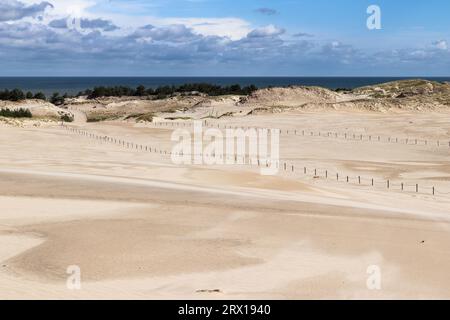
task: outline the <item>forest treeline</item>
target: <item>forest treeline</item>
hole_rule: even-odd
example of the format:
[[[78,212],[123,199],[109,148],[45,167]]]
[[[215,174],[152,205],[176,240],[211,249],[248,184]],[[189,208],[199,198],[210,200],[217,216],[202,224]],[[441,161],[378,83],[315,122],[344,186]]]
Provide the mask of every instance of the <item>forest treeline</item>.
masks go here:
[[[177,86],[162,86],[155,88],[147,88],[142,85],[135,88],[124,86],[115,86],[109,87],[105,86],[101,86],[79,92],[77,95],[73,96],[66,94],[62,95],[58,92],[47,98],[43,92],[32,93],[31,91],[25,92],[20,89],[16,89],[10,90],[6,89],[0,92],[0,100],[7,101],[19,101],[27,99],[35,99],[48,101],[55,105],[62,105],[68,97],[72,97],[87,96],[88,99],[93,99],[101,97],[122,97],[127,96],[144,97],[146,96],[153,99],[163,99],[178,94],[205,94],[210,96],[231,95],[248,95],[258,89],[255,85],[243,86],[238,84],[226,86],[217,85],[205,83],[195,83],[191,84],[185,84]]]
[[[119,86],[107,87],[101,86],[86,90],[83,92],[78,93],[78,96],[86,96],[91,99],[102,97],[143,96],[151,96],[157,99],[163,99],[176,94],[206,94],[210,96],[231,95],[248,95],[257,90],[257,87],[253,85],[242,87],[238,84],[227,86],[222,86],[204,83],[187,84],[176,86],[162,86],[155,88],[147,88],[141,85],[136,88],[132,88],[124,86]]]

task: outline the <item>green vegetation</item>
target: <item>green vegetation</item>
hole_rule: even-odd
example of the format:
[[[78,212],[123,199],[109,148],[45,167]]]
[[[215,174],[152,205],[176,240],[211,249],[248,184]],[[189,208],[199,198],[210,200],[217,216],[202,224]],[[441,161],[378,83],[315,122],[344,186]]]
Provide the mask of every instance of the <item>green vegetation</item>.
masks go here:
[[[37,99],[44,100],[46,99],[45,95],[41,92],[39,92],[34,95],[30,92],[25,93],[21,90],[20,89],[16,89],[10,90],[6,89],[2,91],[0,91],[0,100],[5,101],[18,101],[26,99]]]
[[[210,96],[233,95],[248,95],[257,90],[257,87],[253,85],[242,87],[238,84],[227,86],[222,86],[205,83],[195,83],[193,84],[187,84],[176,86],[161,86],[155,89],[151,88],[145,88],[142,84],[136,88],[132,88],[125,86],[106,87],[102,86],[80,92],[75,96],[87,96],[89,100],[101,97],[120,97],[125,96],[142,97],[146,97],[157,100],[164,99],[178,94],[183,95],[193,95],[206,94]],[[33,93],[29,91],[25,93],[19,89],[10,90],[6,89],[0,92],[0,100],[7,101],[18,101],[28,99],[32,99],[47,100],[47,97],[41,92]],[[61,96],[59,92],[55,92],[47,101],[57,106],[63,105],[68,97],[67,93]]]
[[[66,122],[73,122],[74,120],[73,116],[71,116],[67,114],[63,114],[62,116],[61,114],[61,121]]]
[[[171,121],[178,120],[192,120],[192,118],[190,117],[185,117],[179,116],[181,117],[169,117],[164,119],[169,120],[173,120]]]
[[[200,83],[196,84],[186,84],[178,86],[162,86],[155,89],[151,88],[146,89],[143,85],[139,86],[135,89],[128,87],[121,86],[109,87],[96,87],[92,90],[89,89],[79,93],[78,96],[84,95],[91,99],[102,97],[140,96],[151,96],[155,99],[163,99],[171,96],[175,94],[201,94],[199,93],[207,94],[211,96],[215,96],[232,94],[239,95],[247,95],[257,90],[257,87],[253,85],[242,87],[238,84],[224,87],[205,83]]]
[[[110,120],[114,120],[120,118],[116,115],[112,114],[105,114],[97,112],[93,113],[91,113],[87,114],[87,122],[98,122]]]
[[[0,110],[0,116],[11,118],[32,118],[32,114],[31,114],[30,110],[22,108],[18,109],[14,109],[12,110],[8,108],[3,108],[1,109]]]
[[[50,102],[55,105],[58,106],[62,105],[65,103],[65,99],[69,96],[66,94],[65,94],[62,96],[60,96],[58,92],[55,92],[50,99]]]
[[[346,88],[337,88],[336,87],[335,92],[348,92],[352,91],[352,89]]]
[[[42,100],[46,100],[46,98],[45,94],[41,93],[43,92],[39,92],[35,94],[33,98],[35,99]]]
[[[137,121],[135,122],[141,121],[148,122],[152,122],[155,115],[155,114],[150,112],[148,113],[142,113],[132,114],[126,117],[125,120],[134,119]]]

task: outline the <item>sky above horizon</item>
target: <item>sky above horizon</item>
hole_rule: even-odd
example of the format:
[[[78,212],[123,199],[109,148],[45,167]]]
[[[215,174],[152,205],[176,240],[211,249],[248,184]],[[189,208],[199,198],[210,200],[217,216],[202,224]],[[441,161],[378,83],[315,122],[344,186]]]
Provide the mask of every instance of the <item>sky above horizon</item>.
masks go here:
[[[0,76],[450,76],[450,0],[415,1],[399,0],[343,0],[337,1],[319,0],[82,0],[0,0]],[[368,29],[367,20],[372,21],[374,11],[367,11],[372,4],[380,8],[380,29]]]

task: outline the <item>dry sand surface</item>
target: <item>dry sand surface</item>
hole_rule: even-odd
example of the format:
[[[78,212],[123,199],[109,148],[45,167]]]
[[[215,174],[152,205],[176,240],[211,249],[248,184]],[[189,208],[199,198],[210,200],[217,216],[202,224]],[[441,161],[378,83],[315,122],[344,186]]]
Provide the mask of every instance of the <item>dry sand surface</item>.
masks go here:
[[[54,124],[30,125],[15,127],[2,124],[0,131],[0,299],[95,298],[182,299],[339,298],[450,298],[450,194],[449,147],[335,139],[328,137],[281,135],[281,158],[296,166],[294,172],[281,171],[277,176],[261,176],[256,166],[185,166],[172,164],[168,155],[133,150],[73,133]],[[285,130],[325,131],[449,141],[450,113],[431,113],[310,112],[287,112],[208,121],[213,125],[263,126]],[[172,145],[170,138],[173,128],[120,121],[85,123],[78,113],[72,128],[169,150]],[[382,185],[370,186],[339,182],[303,174],[302,167],[385,181],[391,179],[393,186],[389,191]],[[81,268],[82,290],[68,290],[66,268],[77,264]],[[381,273],[381,290],[368,290],[368,266],[379,266]],[[399,182],[436,188],[440,193],[433,196],[428,189],[400,192]]]

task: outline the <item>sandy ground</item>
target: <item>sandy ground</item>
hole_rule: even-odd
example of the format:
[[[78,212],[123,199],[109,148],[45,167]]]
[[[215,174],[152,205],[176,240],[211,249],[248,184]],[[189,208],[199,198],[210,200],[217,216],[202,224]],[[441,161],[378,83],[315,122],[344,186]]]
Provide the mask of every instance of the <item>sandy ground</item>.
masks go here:
[[[219,299],[238,298],[313,299],[450,298],[450,229],[450,198],[445,194],[417,193],[314,178],[296,170],[264,178],[254,166],[183,166],[171,164],[170,156],[127,149],[114,144],[86,138],[53,125],[15,127],[0,125],[0,134],[0,299],[96,298],[181,299]],[[393,184],[403,181],[439,188],[442,192],[449,191],[450,165],[448,159],[450,148],[337,140],[320,137],[301,137],[285,135],[281,139],[281,157],[299,168],[306,166],[379,179],[392,179]],[[436,113],[430,114],[341,112],[297,113],[255,116],[214,121],[248,127],[252,124],[283,129],[330,130],[449,140],[450,116]],[[119,122],[88,123],[80,121],[71,125],[87,131],[170,150],[172,128]],[[67,289],[67,266],[81,267],[82,290]],[[381,273],[381,290],[371,290],[367,287],[368,267],[377,265]]]

